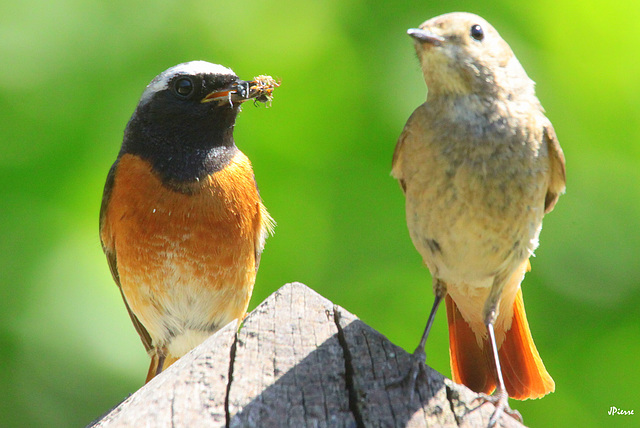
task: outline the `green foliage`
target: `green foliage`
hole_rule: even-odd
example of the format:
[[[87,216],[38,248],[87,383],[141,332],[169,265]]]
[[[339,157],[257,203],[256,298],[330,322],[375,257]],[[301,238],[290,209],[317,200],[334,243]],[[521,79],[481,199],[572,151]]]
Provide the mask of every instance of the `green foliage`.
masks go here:
[[[346,308],[411,352],[417,343],[432,301],[430,278],[407,234],[401,191],[389,174],[394,144],[409,114],[424,100],[426,89],[406,29],[442,12],[465,10],[483,15],[503,34],[533,79],[567,156],[568,192],[546,220],[540,248],[523,286],[528,315],[537,344],[558,391],[541,400],[513,403],[531,426],[616,426],[637,423],[637,416],[607,416],[610,405],[640,413],[636,387],[640,383],[637,356],[640,352],[638,235],[640,212],[640,116],[639,2],[628,0],[615,3],[590,1],[491,2],[368,2],[348,0],[318,2],[212,1],[157,2],[64,0],[57,2],[25,0],[0,3],[0,201],[0,426],[82,426],[103,413],[143,384],[148,359],[129,321],[102,254],[97,233],[97,220],[104,178],[119,149],[125,125],[147,83],[161,71],[180,62],[201,59],[229,66],[244,79],[266,73],[283,79],[270,109],[245,106],[236,128],[237,145],[252,159],[264,201],[278,223],[276,234],[267,243],[252,302],[252,308],[284,283],[299,280]],[[441,312],[427,347],[428,364],[449,375],[445,311]]]

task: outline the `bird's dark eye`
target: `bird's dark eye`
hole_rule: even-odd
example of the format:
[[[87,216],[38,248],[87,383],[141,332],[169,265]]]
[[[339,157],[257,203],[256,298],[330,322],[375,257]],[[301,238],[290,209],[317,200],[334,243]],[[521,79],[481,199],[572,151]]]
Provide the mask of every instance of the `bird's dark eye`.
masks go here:
[[[471,29],[470,33],[472,38],[478,41],[479,41],[483,40],[484,36],[484,32],[481,26],[477,24],[471,27]]]
[[[185,77],[186,78],[181,78],[175,81],[174,85],[174,89],[177,94],[182,97],[188,97],[194,91],[194,87],[193,83],[190,79]]]

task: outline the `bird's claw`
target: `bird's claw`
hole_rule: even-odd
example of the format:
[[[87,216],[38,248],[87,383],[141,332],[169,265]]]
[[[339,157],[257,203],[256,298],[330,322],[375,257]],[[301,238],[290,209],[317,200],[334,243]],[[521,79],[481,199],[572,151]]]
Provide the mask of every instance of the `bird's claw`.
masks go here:
[[[417,388],[417,380],[420,374],[426,375],[425,366],[426,355],[424,351],[425,350],[417,349],[411,356],[411,367],[405,376],[401,376],[389,382],[388,387],[394,388],[395,387],[399,387],[408,388],[409,392],[409,401],[412,402]]]
[[[495,409],[489,421],[488,427],[494,427],[504,412],[505,413],[522,423],[523,419],[521,415],[517,410],[511,409],[508,403],[508,394],[497,392],[493,395],[488,395],[481,392],[473,401],[481,401],[483,404],[488,402],[494,405]]]

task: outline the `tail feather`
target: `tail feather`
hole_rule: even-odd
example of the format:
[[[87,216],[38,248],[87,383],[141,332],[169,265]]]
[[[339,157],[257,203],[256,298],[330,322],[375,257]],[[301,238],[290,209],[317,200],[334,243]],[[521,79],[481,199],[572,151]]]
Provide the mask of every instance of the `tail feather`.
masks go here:
[[[521,290],[518,290],[513,308],[514,313],[511,327],[506,333],[506,337],[499,350],[499,356],[502,368],[502,372],[506,387],[510,397],[517,399],[539,398],[555,390],[555,383],[547,371],[538,352],[532,337],[527,320]]]
[[[490,394],[496,388],[496,377],[491,366],[488,362],[482,348],[479,345],[475,334],[467,322],[462,316],[460,311],[450,295],[446,295],[446,304],[449,330],[450,352],[450,359],[453,381],[465,385],[475,392]]]
[[[521,400],[532,398],[539,398],[555,390],[555,384],[543,364],[532,338],[526,317],[521,289],[517,291],[513,307],[513,318],[510,329],[506,331],[505,338],[499,349],[499,355],[505,386],[510,397]],[[448,294],[446,302],[449,330],[452,377],[455,382],[464,384],[474,391],[489,394],[494,391],[498,383],[491,355],[490,345],[487,338],[481,338],[476,335],[461,314],[455,302]]]
[[[156,353],[151,354],[151,360],[150,365],[145,383],[146,384],[158,374],[158,366],[160,359],[159,355]],[[171,356],[166,356],[160,371],[161,372],[165,370],[176,361],[179,359]]]

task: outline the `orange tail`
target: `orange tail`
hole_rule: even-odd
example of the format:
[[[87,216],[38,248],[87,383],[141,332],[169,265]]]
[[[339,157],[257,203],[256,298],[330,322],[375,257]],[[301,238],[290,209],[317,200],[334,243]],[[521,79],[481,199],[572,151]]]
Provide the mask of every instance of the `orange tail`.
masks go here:
[[[533,341],[526,317],[521,289],[517,291],[513,309],[513,319],[511,325],[499,350],[499,355],[505,386],[510,397],[521,400],[532,398],[539,398],[555,390],[555,383],[546,370]],[[463,318],[453,299],[447,294],[446,301],[449,329],[451,367],[454,381],[465,385],[474,391],[489,394],[496,388],[497,380],[491,355],[490,345],[487,338],[481,339],[482,347],[478,343],[478,339],[467,322]]]
[[[461,313],[450,295],[446,295],[446,305],[449,329],[450,355],[450,359],[452,371],[452,375],[454,382],[463,384],[476,392],[481,392],[489,394],[494,390],[497,384],[493,369],[483,350],[479,345],[475,334],[467,322],[463,318]]]
[[[523,299],[521,290],[518,290],[513,308],[514,314],[511,327],[506,333],[506,337],[499,351],[499,356],[506,388],[510,397],[522,400],[530,398],[539,398],[555,390],[555,383],[547,371],[538,352],[532,337],[526,317]]]
[[[157,353],[154,353],[151,357],[150,365],[145,383],[147,383],[157,375],[159,361],[159,357]],[[166,356],[161,371],[165,370],[176,361],[180,358],[175,358],[171,356]]]

